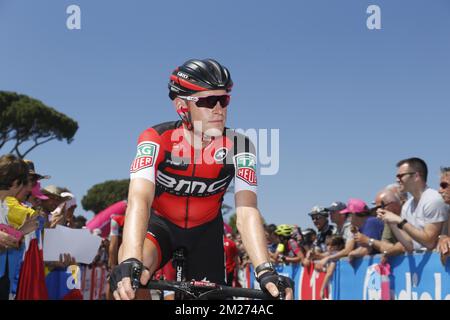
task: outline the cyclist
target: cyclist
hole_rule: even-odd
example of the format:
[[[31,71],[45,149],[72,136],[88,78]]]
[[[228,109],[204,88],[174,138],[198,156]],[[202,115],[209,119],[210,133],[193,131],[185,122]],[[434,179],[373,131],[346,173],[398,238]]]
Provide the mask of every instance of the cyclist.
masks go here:
[[[169,95],[181,121],[163,123],[143,131],[139,137],[136,156],[131,166],[130,185],[122,245],[119,252],[119,264],[113,271],[110,278],[111,288],[116,299],[135,299],[135,288],[140,284],[146,284],[152,274],[170,259],[174,250],[184,246],[186,250],[186,280],[204,280],[225,285],[225,269],[223,239],[223,222],[221,212],[223,197],[230,182],[234,179],[235,201],[238,228],[255,269],[261,287],[276,298],[283,289],[287,299],[292,299],[292,284],[290,279],[277,274],[268,257],[261,216],[257,208],[256,181],[256,156],[254,147],[248,138],[226,128],[225,124],[231,89],[233,84],[228,69],[213,59],[200,60],[189,60],[172,72],[169,84]]]
[[[300,245],[296,239],[299,232],[301,234],[297,227],[290,225],[282,224],[276,227],[275,233],[279,238],[280,242],[277,248],[276,252],[277,256],[276,260],[287,264],[291,263],[293,264],[302,263],[305,257],[305,253]]]

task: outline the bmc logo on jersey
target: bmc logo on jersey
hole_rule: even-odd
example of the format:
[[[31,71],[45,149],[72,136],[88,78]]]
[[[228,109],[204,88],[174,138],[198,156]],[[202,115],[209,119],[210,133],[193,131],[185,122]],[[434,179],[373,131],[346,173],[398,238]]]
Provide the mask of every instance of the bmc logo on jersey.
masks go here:
[[[256,156],[250,153],[242,153],[235,156],[236,175],[237,177],[251,185],[256,185],[257,181],[256,176]]]
[[[213,195],[225,191],[233,176],[227,176],[221,180],[188,177],[184,176],[166,174],[158,170],[156,179],[157,183],[157,188],[161,188],[166,192],[179,196],[191,196],[204,197]]]
[[[145,168],[153,166],[158,153],[158,145],[154,143],[146,141],[147,142],[141,142],[137,147],[137,153],[130,170],[133,173]]]

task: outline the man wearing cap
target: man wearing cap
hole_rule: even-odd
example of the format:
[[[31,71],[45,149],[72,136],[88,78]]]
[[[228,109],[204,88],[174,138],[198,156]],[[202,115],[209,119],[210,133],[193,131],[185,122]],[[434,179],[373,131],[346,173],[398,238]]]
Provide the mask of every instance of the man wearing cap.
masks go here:
[[[348,254],[349,260],[367,255],[372,254],[374,250],[373,245],[374,240],[380,240],[383,232],[384,226],[383,222],[371,215],[370,211],[365,202],[359,199],[349,199],[347,208],[340,212],[345,213],[351,213],[351,219],[355,241],[358,242],[361,235],[365,235],[370,239],[367,247],[357,245],[357,247]]]
[[[326,256],[321,259],[315,263],[315,268],[321,271],[326,264],[331,260],[336,260],[346,256],[354,249],[355,243],[351,229],[351,218],[349,212],[343,212],[347,207],[345,204],[339,201],[335,201],[326,209],[330,214],[330,218],[332,222],[336,224],[337,230],[336,234],[342,237],[345,241],[345,247],[341,250],[331,256]]]
[[[65,201],[65,225],[72,228],[74,216],[74,212],[77,207],[77,203],[76,198],[73,194],[67,191],[61,193],[61,197],[69,199]]]
[[[31,208],[31,205],[27,204],[33,192],[39,184],[39,180],[48,178],[50,176],[44,176],[35,172],[34,163],[30,160],[23,160],[28,169],[27,181],[15,195],[5,198],[5,202],[7,203],[9,210],[8,214],[9,224],[13,226],[14,228],[19,229],[26,234],[36,230],[39,225],[37,218],[37,212]]]
[[[385,209],[377,209],[378,217],[389,224],[396,237],[402,244],[408,252],[424,249],[432,250],[437,246],[438,238],[444,224],[448,218],[448,206],[444,201],[437,191],[432,189],[427,186],[427,179],[428,171],[426,163],[421,158],[411,158],[402,160],[397,163],[397,182],[399,185],[399,191],[404,192],[408,192],[413,196],[402,207],[401,217]]]
[[[317,206],[314,206],[309,214],[311,218],[318,231],[317,236],[315,243],[315,246],[320,248],[322,252],[326,252],[326,237],[335,234],[337,230],[335,226],[329,224],[329,220],[328,219],[329,215],[329,211],[325,208]]]
[[[351,220],[348,213],[342,213],[340,212],[347,208],[345,204],[339,201],[334,201],[329,207],[325,209],[330,213],[330,220],[336,224],[337,229],[336,234],[343,237],[345,241],[352,238],[351,227]]]
[[[370,216],[369,209],[365,202],[359,199],[349,199],[346,209],[340,211],[339,214],[349,214],[351,219],[353,236],[347,239],[345,248],[334,254],[325,257],[315,264],[316,269],[321,269],[330,261],[337,260],[347,256],[351,260],[354,258],[361,257],[372,253],[374,240],[380,240],[383,230],[383,223],[374,217]],[[369,238],[369,243],[367,247],[357,246],[356,240],[363,236],[363,234]]]
[[[65,225],[65,201],[70,199],[70,197],[66,195],[62,195],[65,191],[65,189],[58,187],[54,185],[49,185],[41,190],[44,195],[48,197],[48,199],[42,201],[42,206],[46,214],[49,215],[50,225],[51,228],[55,227],[58,223],[59,224]]]

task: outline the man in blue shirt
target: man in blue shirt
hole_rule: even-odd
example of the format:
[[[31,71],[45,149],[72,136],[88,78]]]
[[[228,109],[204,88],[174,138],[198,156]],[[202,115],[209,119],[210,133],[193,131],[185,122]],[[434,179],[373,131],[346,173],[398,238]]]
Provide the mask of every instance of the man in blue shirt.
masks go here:
[[[363,257],[363,256],[377,253],[373,246],[373,241],[381,239],[384,227],[384,223],[382,221],[371,215],[370,211],[365,202],[359,199],[350,199],[348,203],[347,208],[340,213],[351,213],[352,232],[356,241],[362,234],[369,237],[368,246],[360,246],[356,243],[355,249],[351,251],[348,255],[350,261],[355,258]]]

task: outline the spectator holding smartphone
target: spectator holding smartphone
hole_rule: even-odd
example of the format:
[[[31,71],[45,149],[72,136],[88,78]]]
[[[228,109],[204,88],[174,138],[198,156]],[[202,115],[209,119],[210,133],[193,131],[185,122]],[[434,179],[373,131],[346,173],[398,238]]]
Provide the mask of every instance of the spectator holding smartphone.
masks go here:
[[[12,197],[19,193],[20,191],[27,182],[28,176],[28,168],[24,161],[11,154],[8,154],[0,157],[0,224],[4,225],[4,230],[10,230],[11,227],[8,220],[9,207],[5,201],[7,197]],[[10,284],[14,279],[15,270],[14,266],[10,271],[8,261],[9,249],[13,248],[14,249],[19,247],[19,241],[7,231],[0,231],[0,299],[9,299],[10,288]]]

